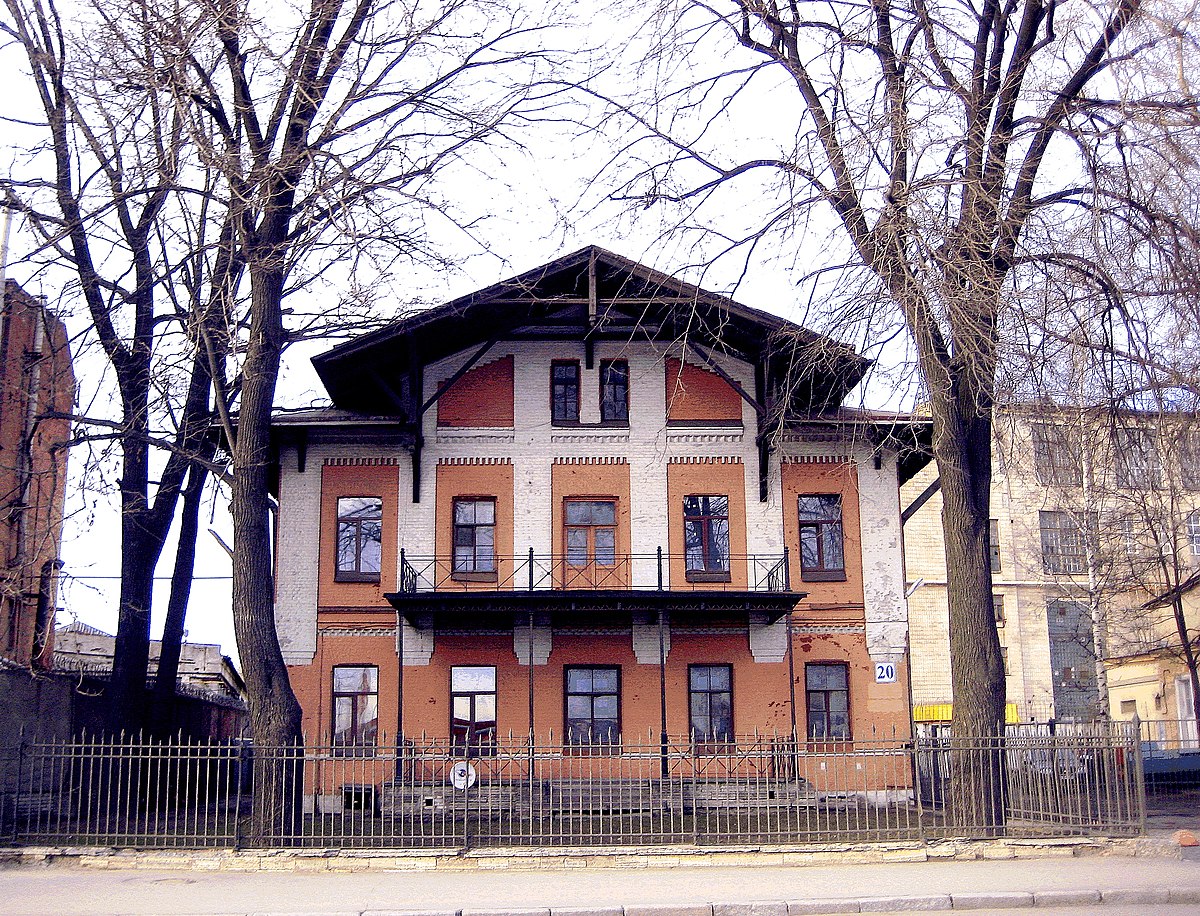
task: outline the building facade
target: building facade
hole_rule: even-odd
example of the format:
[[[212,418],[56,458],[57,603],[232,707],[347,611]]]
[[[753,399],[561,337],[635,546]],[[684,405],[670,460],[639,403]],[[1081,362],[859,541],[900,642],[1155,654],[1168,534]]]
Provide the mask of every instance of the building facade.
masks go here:
[[[1186,720],[1194,715],[1183,642],[1200,650],[1200,610],[1194,588],[1187,586],[1200,561],[1200,429],[1192,418],[1102,409],[1071,409],[1025,405],[997,412],[991,498],[991,558],[994,588],[993,603],[1005,661],[1010,721],[1089,720],[1098,717]],[[913,675],[914,718],[918,721],[947,721],[952,704],[945,566],[936,470],[930,465],[904,486],[905,542],[913,657],[921,660]],[[1186,641],[1177,629],[1176,603],[1188,629]]]
[[[42,302],[27,294],[14,281],[6,281],[0,319],[0,541],[3,545],[3,570],[0,574],[0,657],[18,669],[47,668],[51,665],[67,460],[66,444],[70,436],[69,416],[74,403],[74,378],[65,327]]]
[[[511,734],[563,746],[616,744],[635,736],[672,734],[715,743],[758,731],[825,741],[909,733],[899,481],[921,465],[913,424],[838,408],[865,370],[865,361],[843,346],[603,251],[590,247],[533,271],[345,344],[314,360],[334,406],[278,416],[277,629],[310,740],[367,747],[389,736],[445,738],[454,747],[484,749]]]

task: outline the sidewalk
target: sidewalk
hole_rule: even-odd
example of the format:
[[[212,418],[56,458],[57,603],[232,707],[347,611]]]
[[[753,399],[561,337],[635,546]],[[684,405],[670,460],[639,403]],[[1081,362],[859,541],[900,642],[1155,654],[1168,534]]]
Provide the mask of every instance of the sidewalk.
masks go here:
[[[111,916],[200,916],[256,914],[379,914],[405,912],[434,916],[800,916],[807,914],[931,910],[992,910],[1025,907],[1067,907],[1069,913],[1200,913],[1200,862],[1166,858],[1094,855],[1001,860],[941,861],[793,866],[773,865],[517,869],[505,858],[506,867],[395,871],[370,868],[355,872],[288,873],[264,870],[244,872],[220,870],[220,858],[210,858],[207,872],[199,860],[191,870],[110,868],[97,861],[90,866],[18,867],[0,871],[0,912],[25,916]]]

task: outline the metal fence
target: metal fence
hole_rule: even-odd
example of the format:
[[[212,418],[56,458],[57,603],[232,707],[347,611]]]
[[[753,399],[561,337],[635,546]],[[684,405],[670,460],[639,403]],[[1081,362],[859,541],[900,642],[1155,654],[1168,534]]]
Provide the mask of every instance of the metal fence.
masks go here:
[[[1113,729],[1086,735],[1015,734],[971,743],[939,739],[815,743],[762,735],[715,743],[645,736],[612,744],[566,745],[549,738],[538,744],[512,738],[467,750],[442,739],[412,739],[365,748],[328,745],[266,749],[245,744],[81,739],[67,742],[28,742],[0,757],[0,820],[10,842],[151,847],[262,846],[441,848],[820,843],[991,836],[1134,835],[1144,826],[1139,745],[1131,729]],[[964,797],[964,788],[997,801],[981,806]]]
[[[1196,755],[1200,760],[1200,731],[1194,718],[1179,719],[1134,720],[1131,725],[1135,724],[1140,731],[1143,753],[1147,759],[1175,758],[1187,755]]]

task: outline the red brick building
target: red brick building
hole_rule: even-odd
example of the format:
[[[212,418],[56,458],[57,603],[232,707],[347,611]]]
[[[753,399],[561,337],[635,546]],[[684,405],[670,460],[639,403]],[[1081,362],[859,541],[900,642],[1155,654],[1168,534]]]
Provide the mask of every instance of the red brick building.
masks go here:
[[[13,281],[6,282],[0,321],[0,541],[3,545],[3,571],[0,575],[0,657],[20,667],[49,668],[51,664],[58,565],[65,490],[67,454],[65,446],[70,434],[69,420],[47,418],[49,413],[69,413],[73,406],[75,385],[65,327],[40,301],[27,294]]]
[[[843,345],[593,247],[336,347],[314,361],[334,406],[278,415],[277,626],[310,741],[368,748],[388,736],[423,735],[481,751],[509,734],[570,747],[665,733],[713,743],[763,730],[823,741],[909,733],[905,609],[898,486],[921,465],[919,425],[839,406],[865,374],[868,362]]]

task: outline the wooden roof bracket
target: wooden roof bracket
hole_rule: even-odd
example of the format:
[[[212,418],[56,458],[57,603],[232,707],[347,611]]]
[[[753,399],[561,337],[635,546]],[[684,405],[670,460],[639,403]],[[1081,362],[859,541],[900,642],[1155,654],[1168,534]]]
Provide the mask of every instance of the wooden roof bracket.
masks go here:
[[[413,419],[413,431],[414,437],[411,452],[412,480],[412,501],[415,505],[420,502],[421,484],[421,466],[423,439],[422,430],[422,416],[424,408]],[[423,396],[423,364],[418,358],[414,338],[410,333],[408,341],[409,390],[413,405],[421,403]]]
[[[748,403],[755,412],[761,426],[769,412],[763,404],[765,397],[765,372],[762,367],[761,360],[755,364],[755,380],[756,392],[760,395],[757,399],[748,394],[738,381],[731,376],[707,353],[698,344],[684,340],[685,351],[689,349],[694,353],[716,374],[738,393],[740,397]],[[760,375],[764,375],[760,384]],[[756,390],[763,388],[760,393]]]
[[[767,388],[766,377],[766,365],[764,360],[761,358],[755,362],[755,400],[752,404],[756,410],[758,429],[756,435],[756,442],[758,449],[759,502],[767,502],[769,495],[769,480],[771,445],[774,433],[778,427],[768,429],[765,405]]]
[[[918,495],[908,507],[904,509],[901,515],[901,521],[902,525],[906,522],[918,511],[923,507],[926,502],[941,489],[941,482],[940,477],[937,477]]]
[[[585,368],[590,371],[594,368],[594,340],[592,332],[597,326],[598,304],[596,266],[596,255],[594,250],[589,254],[588,265],[588,303],[587,330],[585,334]]]
[[[499,338],[495,337],[488,341],[478,350],[457,370],[447,379],[439,385],[434,394],[426,401],[422,405],[415,419],[419,423],[425,412],[460,379],[493,347],[498,343]]]
[[[410,334],[409,341],[409,386],[413,403],[421,403],[413,422],[414,440],[412,450],[412,503],[420,503],[421,477],[421,463],[423,443],[422,426],[422,418],[429,408],[482,358],[499,341],[498,337],[492,338],[476,351],[460,368],[441,384],[430,398],[422,403],[424,364],[418,360],[414,341]]]

